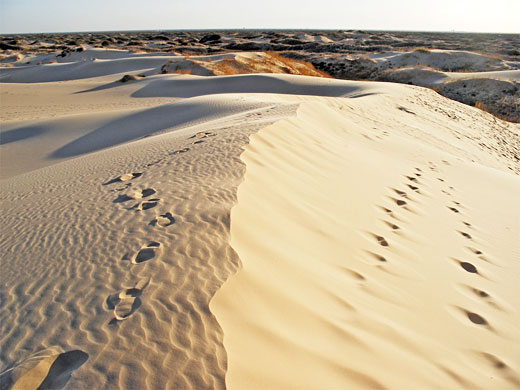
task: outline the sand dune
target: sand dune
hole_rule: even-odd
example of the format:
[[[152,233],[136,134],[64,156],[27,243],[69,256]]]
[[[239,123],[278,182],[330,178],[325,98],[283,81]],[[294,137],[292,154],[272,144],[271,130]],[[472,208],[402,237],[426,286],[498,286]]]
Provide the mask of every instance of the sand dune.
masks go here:
[[[479,112],[460,112],[459,125],[467,126],[478,118],[486,122],[474,127],[474,139],[459,139],[457,126],[431,124],[434,116],[420,100],[413,101],[403,96],[380,95],[357,100],[303,99],[296,118],[280,121],[255,134],[242,157],[247,167],[244,183],[239,187],[238,202],[231,212],[231,242],[244,267],[219,290],[211,306],[224,330],[224,343],[229,361],[227,384],[232,388],[514,388],[520,385],[518,363],[518,304],[515,289],[520,248],[518,244],[520,180],[508,172],[508,158],[497,164],[487,160],[487,152],[477,151],[470,158],[459,152],[476,147],[476,140],[486,136],[488,123]],[[451,110],[460,108],[439,100],[437,107]],[[429,96],[423,91],[417,91],[414,96]],[[413,118],[414,126],[407,125],[407,117]]]
[[[127,65],[117,55],[97,78],[85,68],[71,81],[41,83],[43,77],[65,80],[72,75],[63,64],[42,65],[31,76],[34,82],[21,85],[9,68],[2,83],[1,193],[0,370],[2,388],[316,388],[517,388],[519,384],[518,328],[520,303],[515,293],[519,264],[520,128],[479,110],[448,100],[424,88],[387,83],[354,82],[289,75],[242,75],[222,77],[155,75],[124,83],[118,82]],[[57,109],[55,101],[68,102],[67,108]],[[46,65],[56,70],[51,78]]]

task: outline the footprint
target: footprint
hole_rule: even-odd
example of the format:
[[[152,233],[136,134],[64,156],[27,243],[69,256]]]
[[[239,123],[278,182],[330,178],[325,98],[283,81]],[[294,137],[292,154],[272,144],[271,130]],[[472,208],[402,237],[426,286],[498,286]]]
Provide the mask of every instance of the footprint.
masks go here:
[[[476,267],[472,264],[468,262],[458,261],[457,259],[457,261],[464,270],[470,273],[472,273],[479,274],[479,273]]]
[[[417,182],[417,178],[416,177],[406,176],[405,177],[409,180],[415,182]]]
[[[403,206],[407,204],[407,202],[401,199],[397,199],[390,197],[398,206]]]
[[[197,133],[187,139],[200,138],[205,138],[209,137],[216,136],[216,134],[209,132],[199,132]]]
[[[116,178],[112,179],[105,183],[103,183],[103,185],[107,185],[118,182],[126,182],[133,179],[140,177],[143,174],[139,172],[133,172],[135,173],[130,173],[124,174]]]
[[[473,226],[469,223],[465,221],[463,221],[463,224],[467,226],[468,227],[470,227]]]
[[[448,208],[449,209],[454,212],[457,213],[459,213],[459,210],[453,207],[447,206]]]
[[[387,262],[387,259],[385,257],[373,252],[369,251],[364,251],[368,254],[375,259],[380,262]]]
[[[379,208],[386,213],[390,215],[391,213],[392,215],[392,210],[389,209],[382,206],[378,206],[378,208]]]
[[[470,247],[465,247],[474,254],[477,255],[482,255],[483,253],[483,252],[477,249]]]
[[[131,259],[132,264],[139,264],[153,259],[157,256],[160,249],[161,244],[159,242],[151,241],[147,245],[142,247]]]
[[[125,194],[119,194],[117,198],[113,200],[113,203],[123,203],[131,200],[134,199],[130,197]]]
[[[388,247],[389,245],[387,241],[386,241],[384,237],[375,235],[374,236],[381,246]]]
[[[471,240],[472,238],[473,237],[469,234],[465,232],[459,231],[460,234],[464,237]]]
[[[135,190],[128,193],[126,194],[132,199],[140,199],[145,198],[152,195],[156,193],[156,191],[152,188],[148,188],[140,190]]]
[[[187,148],[180,149],[169,153],[169,155],[175,155],[187,152],[191,149],[189,147],[185,147]]]
[[[141,293],[141,290],[134,288],[129,288],[119,293],[117,297],[118,301],[113,310],[115,318],[120,321],[129,318],[141,305],[141,301],[140,297]]]
[[[200,144],[206,142],[203,140],[197,140],[199,141],[194,141],[193,144]]]
[[[134,287],[125,289],[118,293],[112,295],[107,298],[106,303],[108,309],[113,311],[115,320],[120,321],[127,319],[132,316],[142,303],[140,298],[150,279],[141,281]]]
[[[479,315],[475,313],[465,310],[464,310],[469,320],[473,323],[479,325],[489,325],[486,319]]]
[[[165,159],[158,159],[160,160],[156,160],[146,165],[148,167],[150,167],[158,164],[164,160]]]
[[[363,275],[358,272],[348,268],[344,267],[341,269],[350,277],[358,281],[365,281],[366,279]]]
[[[393,223],[387,221],[383,221],[392,229],[395,230],[399,230],[400,228],[399,226]]]
[[[123,203],[132,200],[136,200],[148,197],[156,193],[156,191],[152,188],[148,188],[144,189],[138,189],[128,192],[124,194],[121,194],[112,202],[117,203]]]
[[[146,200],[139,203],[133,207],[131,208],[134,208],[138,210],[138,211],[142,211],[150,209],[156,207],[158,203],[161,200],[158,198],[151,198],[153,199]]]
[[[419,189],[420,188],[415,186],[408,184],[407,185],[410,189],[414,191],[418,191]]]
[[[115,192],[117,191],[118,192],[125,190],[126,190],[133,185],[131,184],[133,183],[127,183],[125,184],[121,187],[114,188],[112,191]]]
[[[407,198],[408,196],[406,192],[393,188],[391,189],[397,194],[403,197]]]
[[[150,223],[151,226],[155,226],[157,225],[161,227],[167,227],[175,223],[175,219],[171,213],[169,212],[168,212],[159,216],[158,216],[153,220]]]
[[[398,107],[396,107],[400,110],[410,114],[416,115],[416,113],[404,107],[400,106]]]
[[[488,298],[491,296],[488,293],[482,290],[475,288],[471,288],[472,292],[482,298]]]
[[[488,364],[490,364],[492,368],[498,370],[497,374],[503,377],[503,378],[514,386],[514,388],[520,388],[520,378],[516,372],[509,366],[504,362],[497,357],[489,353],[483,352],[476,352],[482,355]]]

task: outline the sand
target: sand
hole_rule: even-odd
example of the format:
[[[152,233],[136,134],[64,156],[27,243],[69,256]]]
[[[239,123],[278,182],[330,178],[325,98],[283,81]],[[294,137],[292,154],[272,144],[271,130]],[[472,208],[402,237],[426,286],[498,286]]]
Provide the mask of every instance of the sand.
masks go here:
[[[129,68],[118,69],[115,57],[94,78],[88,65],[72,74],[57,67],[51,82],[45,65],[29,83],[2,82],[1,177],[0,373],[2,388],[137,388],[141,389],[258,388],[440,388],[511,389],[520,387],[519,321],[520,227],[520,126],[500,120],[480,110],[444,98],[427,88],[387,83],[358,82],[289,75],[240,75],[207,77],[158,73],[124,83],[118,82]]]

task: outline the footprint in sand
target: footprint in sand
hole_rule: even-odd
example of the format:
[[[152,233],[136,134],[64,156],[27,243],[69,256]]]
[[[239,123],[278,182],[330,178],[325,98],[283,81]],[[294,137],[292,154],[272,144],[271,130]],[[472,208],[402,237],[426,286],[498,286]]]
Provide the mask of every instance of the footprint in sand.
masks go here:
[[[483,252],[477,249],[470,247],[466,247],[469,251],[476,255],[483,255]]]
[[[124,194],[121,194],[112,202],[117,203],[121,203],[126,202],[132,200],[136,200],[148,197],[156,193],[156,191],[152,188],[147,188],[145,189],[139,189],[133,190]]]
[[[475,288],[471,288],[471,291],[476,295],[482,298],[490,298],[490,295],[486,292],[482,290]]]
[[[462,261],[456,260],[463,269],[468,272],[471,273],[479,274],[478,269],[472,264],[471,263]]]
[[[420,189],[419,187],[409,184],[406,185],[413,191],[418,194],[421,194]]]
[[[366,251],[366,253],[370,255],[373,258],[380,262],[387,262],[387,259],[383,256],[376,253],[370,251]]]
[[[403,206],[407,204],[407,202],[403,200],[399,199],[393,199],[398,206]]]
[[[185,148],[177,150],[174,151],[169,153],[169,155],[175,155],[187,152],[191,149],[188,147]]]
[[[394,188],[392,188],[393,191],[400,196],[406,198],[408,198],[408,196],[406,192],[404,191],[399,190]]]
[[[378,267],[382,267],[384,263],[387,263],[388,261],[384,256],[380,255],[379,254],[368,250],[364,250],[364,251],[366,255],[360,256],[359,260],[369,265]]]
[[[202,138],[206,138],[216,136],[216,134],[209,132],[199,132],[197,133],[187,139]]]
[[[146,200],[139,203],[132,207],[131,209],[135,209],[138,211],[142,211],[150,209],[156,207],[160,200],[159,198],[151,198],[153,199]]]
[[[390,227],[393,230],[399,230],[400,228],[399,226],[391,222],[385,221],[384,221],[386,225]]]
[[[113,183],[122,182],[126,182],[132,180],[141,176],[143,174],[139,172],[133,172],[135,173],[130,173],[124,174],[116,178],[112,179],[105,183],[102,184],[104,185],[108,185]]]
[[[489,353],[483,352],[476,352],[484,358],[486,362],[490,366],[489,368],[496,370],[496,375],[499,375],[514,386],[514,388],[520,388],[520,377],[517,372],[497,357]]]
[[[486,319],[479,315],[473,312],[468,311],[463,309],[466,315],[471,322],[478,325],[484,325],[488,326],[489,325]]]
[[[115,320],[120,321],[127,319],[132,316],[142,303],[140,298],[144,290],[148,284],[149,280],[139,282],[135,287],[125,289],[118,293],[112,295],[107,298],[106,303],[108,309],[113,311]]]
[[[160,251],[161,244],[158,242],[152,241],[148,243],[148,244],[144,246],[132,256],[129,260],[134,264],[139,264],[153,259],[157,257]],[[128,260],[127,254],[123,258],[124,260]]]
[[[146,167],[150,167],[158,164],[164,160],[165,159],[160,159],[156,160],[146,165]]]
[[[172,225],[176,222],[174,217],[173,216],[170,212],[168,212],[160,215],[150,222],[150,225],[153,226],[167,227]]]
[[[342,269],[348,276],[356,281],[361,282],[367,281],[366,280],[366,278],[360,273],[352,269],[346,267],[342,267]]]
[[[471,240],[472,238],[473,237],[469,234],[465,232],[461,231],[458,232],[464,237]]]
[[[455,213],[459,213],[459,210],[453,207],[448,206],[446,207]]]
[[[388,247],[389,245],[385,238],[381,236],[373,235],[381,246]]]

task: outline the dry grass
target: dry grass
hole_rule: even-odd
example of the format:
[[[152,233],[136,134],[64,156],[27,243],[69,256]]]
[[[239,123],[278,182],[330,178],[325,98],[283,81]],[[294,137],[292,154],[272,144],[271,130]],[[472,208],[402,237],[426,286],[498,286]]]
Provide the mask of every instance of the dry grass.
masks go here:
[[[503,115],[495,110],[492,110],[494,109],[488,107],[480,101],[475,102],[475,107],[496,117],[500,119],[514,123],[520,123],[520,118],[518,118],[518,113],[515,117],[515,115]],[[518,111],[518,106],[517,108],[517,113]],[[503,101],[504,99],[505,98],[501,99]]]
[[[224,76],[229,75],[260,73],[280,73],[318,77],[329,78],[333,78],[326,73],[318,70],[310,63],[304,61],[287,58],[280,55],[274,52],[258,52],[260,53],[237,54],[214,58],[202,56],[192,57],[185,55],[181,61],[170,61],[161,68],[161,73],[166,73],[189,74],[191,69],[191,74]]]
[[[311,63],[301,60],[297,60],[284,57],[275,52],[266,52],[266,59],[273,61],[271,62],[277,61],[281,63],[287,67],[291,71],[293,71],[289,73],[295,74],[318,77],[329,78],[333,77],[324,72],[316,69]]]
[[[186,69],[182,70],[183,69],[178,69],[173,72],[177,74],[187,75],[191,74],[191,70],[190,69]]]
[[[213,72],[217,75],[231,75],[244,73],[239,71],[237,62],[232,58],[227,57],[218,61],[214,61],[211,66]],[[211,61],[206,61],[209,62]]]

